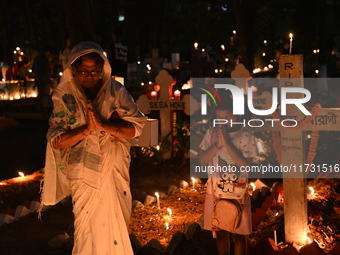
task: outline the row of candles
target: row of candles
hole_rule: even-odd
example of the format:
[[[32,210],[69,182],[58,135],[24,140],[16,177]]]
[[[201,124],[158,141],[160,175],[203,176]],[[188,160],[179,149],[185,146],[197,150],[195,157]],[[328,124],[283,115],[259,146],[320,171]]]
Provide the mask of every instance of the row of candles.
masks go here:
[[[172,214],[173,214],[171,209],[169,208],[167,208],[168,215],[166,216],[165,217],[166,220],[170,221],[172,220]],[[155,192],[155,194],[157,201],[157,207],[159,211],[161,209],[160,204],[160,196],[158,192]],[[192,187],[194,190],[195,192],[195,187],[196,179],[193,177],[191,178],[192,182]],[[166,221],[165,223],[165,227],[167,231],[169,228],[169,222]]]
[[[175,92],[174,90],[174,99],[176,100],[180,100],[181,94],[180,90],[176,90]],[[155,91],[153,91],[150,93],[151,97],[152,100],[156,100],[158,97],[158,93]]]

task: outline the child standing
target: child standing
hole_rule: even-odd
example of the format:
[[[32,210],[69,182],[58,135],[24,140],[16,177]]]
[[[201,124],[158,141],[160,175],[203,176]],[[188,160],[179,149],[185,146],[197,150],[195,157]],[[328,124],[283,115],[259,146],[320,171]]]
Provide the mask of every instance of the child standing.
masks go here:
[[[207,165],[214,166],[221,166],[222,162],[239,169],[243,166],[247,166],[251,164],[254,157],[258,155],[254,137],[251,131],[244,127],[243,124],[231,124],[239,121],[239,116],[233,115],[232,99],[229,99],[221,105],[215,108],[216,119],[228,120],[228,124],[220,125],[208,129],[204,138],[200,145],[199,162],[201,166]],[[236,178],[234,173],[232,178],[226,178],[225,173],[209,173],[209,177],[207,190],[204,211],[204,229],[216,231],[217,250],[219,255],[230,255],[230,234],[233,239],[235,244],[234,249],[235,255],[245,255],[247,249],[246,240],[246,236],[252,233],[251,215],[251,208],[249,194],[245,192],[244,198],[236,200],[240,203],[244,203],[241,216],[241,220],[237,228],[230,232],[218,228],[214,228],[211,223],[214,213],[214,206],[221,198],[228,198],[228,194],[232,194],[234,189],[233,187],[229,189],[224,188],[225,182],[229,185],[241,185],[241,181],[247,183],[247,176],[240,176],[238,172]],[[229,212],[226,209],[226,214]]]

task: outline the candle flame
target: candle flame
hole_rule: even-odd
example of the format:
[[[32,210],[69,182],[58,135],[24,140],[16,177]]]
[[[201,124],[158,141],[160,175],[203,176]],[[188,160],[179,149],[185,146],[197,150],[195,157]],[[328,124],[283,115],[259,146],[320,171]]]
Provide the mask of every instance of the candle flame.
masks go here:
[[[194,185],[196,181],[194,177],[191,177],[192,182]]]
[[[255,183],[251,182],[250,184],[252,187],[253,191],[257,190],[256,189],[256,187]]]
[[[310,186],[311,187],[308,187],[312,195],[313,193],[314,195],[314,188]]]
[[[265,153],[264,152],[263,142],[259,141],[257,143],[258,152],[261,154]]]
[[[277,216],[279,215],[279,212],[278,212],[274,215]]]
[[[293,39],[293,34],[291,32],[289,35],[290,40],[291,39]]]
[[[26,176],[23,174],[25,173],[20,172],[17,173],[22,177]]]
[[[167,208],[168,213],[169,211],[169,216],[172,216],[172,210],[169,208]]]
[[[159,193],[157,192],[155,192],[155,195],[158,199],[159,197]]]
[[[312,240],[307,236],[306,239],[308,244],[309,242],[309,244],[312,243]]]
[[[169,223],[167,221],[165,224],[166,230],[170,229],[169,228]]]

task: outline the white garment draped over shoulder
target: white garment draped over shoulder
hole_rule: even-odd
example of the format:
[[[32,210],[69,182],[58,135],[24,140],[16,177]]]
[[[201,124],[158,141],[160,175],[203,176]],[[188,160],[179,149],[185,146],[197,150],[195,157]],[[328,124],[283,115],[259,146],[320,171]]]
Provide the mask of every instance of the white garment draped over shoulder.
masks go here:
[[[72,195],[73,209],[75,217],[75,236],[73,254],[90,254],[94,255],[111,254],[133,254],[127,230],[130,218],[131,204],[131,197],[129,183],[130,145],[129,140],[114,137],[106,133],[95,130],[87,137],[72,147],[65,149],[54,149],[53,144],[63,133],[86,124],[86,105],[87,99],[80,84],[72,77],[71,64],[79,57],[94,51],[104,59],[103,76],[103,85],[96,98],[92,102],[94,108],[103,121],[110,121],[112,113],[116,111],[122,120],[133,124],[136,137],[140,135],[147,118],[141,113],[130,95],[122,85],[111,78],[111,68],[99,45],[92,42],[81,42],[72,50],[68,66],[63,75],[61,81],[53,95],[54,108],[50,120],[50,126],[47,136],[48,141],[46,153],[46,159],[42,200],[42,205],[54,205],[70,194]]]

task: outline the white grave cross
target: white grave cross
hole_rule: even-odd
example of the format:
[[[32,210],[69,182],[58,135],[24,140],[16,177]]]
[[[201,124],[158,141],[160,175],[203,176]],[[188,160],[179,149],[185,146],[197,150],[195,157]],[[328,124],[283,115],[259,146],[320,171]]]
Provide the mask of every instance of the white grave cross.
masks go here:
[[[148,99],[146,95],[141,95],[136,102],[142,112],[146,114],[153,110],[160,110],[160,116],[161,138],[164,138],[171,131],[173,127],[171,121],[171,111],[178,110],[183,110],[186,115],[191,115],[200,108],[198,102],[189,95],[184,95],[182,99],[176,100],[170,97],[169,92],[169,88],[173,81],[173,77],[165,70],[161,70],[157,76],[156,75],[155,81],[160,87],[160,94],[159,99]]]

